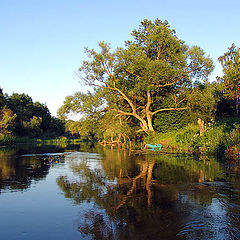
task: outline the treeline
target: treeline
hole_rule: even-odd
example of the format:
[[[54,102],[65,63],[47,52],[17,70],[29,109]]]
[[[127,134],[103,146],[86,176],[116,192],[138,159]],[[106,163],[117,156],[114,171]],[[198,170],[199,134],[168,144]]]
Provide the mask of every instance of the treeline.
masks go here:
[[[67,127],[72,134],[88,134],[105,144],[111,143],[130,146],[148,141],[162,140],[155,137],[160,133],[167,133],[184,129],[190,126],[187,131],[191,132],[190,136],[199,136],[199,141],[207,136],[206,132],[209,125],[225,124],[222,132],[234,135],[235,143],[237,143],[239,127],[240,60],[239,49],[234,44],[218,59],[223,69],[223,77],[219,77],[213,82],[209,82],[209,77],[214,68],[213,60],[198,46],[189,46],[177,37],[175,30],[171,29],[167,21],[155,20],[156,21],[143,20],[136,30],[132,31],[132,39],[125,42],[125,47],[112,50],[110,44],[99,42],[99,51],[86,48],[89,60],[83,62],[78,72],[79,78],[88,86],[92,87],[92,91],[86,93],[78,92],[66,97],[63,105],[58,112],[58,117],[67,121]],[[81,113],[81,118],[80,122],[69,121],[69,116],[74,113]],[[186,139],[185,145],[189,142],[189,138],[179,136],[179,139]],[[197,131],[192,128],[192,124],[197,126]],[[205,139],[206,143],[213,140]]]
[[[57,118],[51,116],[50,112],[46,105],[42,104],[39,102],[33,102],[32,98],[26,94],[22,94],[14,93],[12,95],[4,94],[2,89],[0,87],[0,144],[6,143],[5,144],[12,142],[16,137],[22,137],[37,138],[41,137],[50,138],[57,137],[65,133],[65,127],[63,122]]]

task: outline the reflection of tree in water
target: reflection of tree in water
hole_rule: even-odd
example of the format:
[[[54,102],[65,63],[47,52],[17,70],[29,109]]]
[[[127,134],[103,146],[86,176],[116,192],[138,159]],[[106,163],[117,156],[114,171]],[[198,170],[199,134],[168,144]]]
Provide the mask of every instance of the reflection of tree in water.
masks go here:
[[[104,157],[99,168],[91,167],[87,159],[80,161],[72,162],[71,167],[73,172],[79,176],[79,180],[72,180],[65,176],[59,177],[57,182],[67,198],[73,199],[75,203],[79,203],[89,202],[94,203],[94,207],[87,211],[81,216],[84,220],[80,221],[78,230],[84,235],[91,235],[93,239],[175,239],[181,229],[191,218],[192,208],[199,204],[203,204],[211,205],[212,199],[217,197],[215,188],[202,183],[206,180],[222,178],[222,169],[216,163],[204,162],[198,163],[191,159],[187,159],[189,162],[184,163],[184,159],[175,158],[151,157],[147,159],[142,157],[138,160],[133,160],[129,157],[110,153]],[[183,183],[191,183],[188,188],[180,189]],[[208,233],[200,229],[199,232],[207,236]],[[216,167],[215,170],[211,170],[211,164]]]
[[[31,184],[32,180],[38,181],[45,178],[48,173],[48,171],[50,166],[41,161],[35,157],[27,157],[17,158],[13,156],[5,155],[7,156],[1,157],[0,158],[0,189],[23,190],[28,188]]]

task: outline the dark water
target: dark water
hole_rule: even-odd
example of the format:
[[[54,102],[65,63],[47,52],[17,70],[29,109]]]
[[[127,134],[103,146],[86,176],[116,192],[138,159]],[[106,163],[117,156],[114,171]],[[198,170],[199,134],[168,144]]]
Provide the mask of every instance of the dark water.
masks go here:
[[[0,148],[0,239],[16,240],[42,239],[168,239],[240,239],[240,175],[238,166],[233,162],[226,166],[221,164],[214,159],[205,158],[198,160],[190,156],[181,156],[164,154],[139,156],[133,155],[129,156],[128,152],[120,152],[112,149],[92,148],[87,146],[67,147],[62,148],[50,146],[38,147],[22,145],[16,149]]]

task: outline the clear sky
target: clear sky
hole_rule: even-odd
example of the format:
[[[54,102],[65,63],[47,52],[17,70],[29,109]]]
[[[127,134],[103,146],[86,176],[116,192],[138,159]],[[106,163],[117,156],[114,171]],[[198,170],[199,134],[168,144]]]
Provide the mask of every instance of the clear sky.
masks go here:
[[[183,40],[189,45],[199,45],[214,60],[216,67],[211,79],[214,80],[216,76],[221,74],[221,68],[216,59],[225,52],[233,43],[240,48],[240,0],[204,0],[198,1],[188,0],[73,0],[0,0],[0,85],[5,93],[25,93],[31,96],[34,100],[46,104],[54,116],[57,110],[62,104],[66,96],[78,91],[84,91],[84,86],[80,84],[74,72],[80,67],[82,62],[86,57],[83,47],[96,48],[99,41],[110,42],[113,48],[124,45],[124,41],[131,38],[130,32],[137,28],[143,19],[155,20],[157,18],[168,21],[171,28],[175,29],[179,38]]]

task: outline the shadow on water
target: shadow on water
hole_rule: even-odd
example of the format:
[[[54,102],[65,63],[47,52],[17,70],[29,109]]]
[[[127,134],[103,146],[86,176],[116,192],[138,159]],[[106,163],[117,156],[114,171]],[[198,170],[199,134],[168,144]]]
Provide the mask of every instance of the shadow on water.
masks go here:
[[[82,236],[87,236],[93,239],[240,239],[239,223],[240,213],[240,200],[239,173],[230,173],[214,159],[210,159],[203,161],[197,161],[190,157],[167,155],[133,157],[126,153],[109,150],[104,151],[101,166],[93,167],[91,163],[91,158],[71,158],[71,170],[80,177],[73,181],[66,176],[61,176],[57,179],[57,183],[64,193],[66,198],[72,199],[78,205],[88,202],[94,203],[93,207],[87,210],[82,209],[78,229]]]

